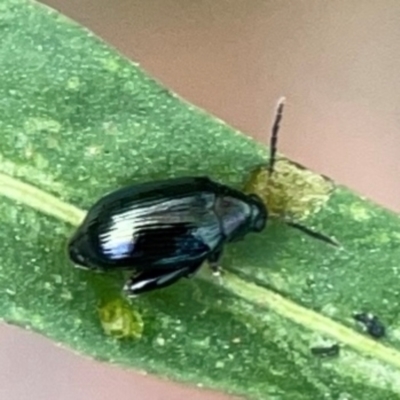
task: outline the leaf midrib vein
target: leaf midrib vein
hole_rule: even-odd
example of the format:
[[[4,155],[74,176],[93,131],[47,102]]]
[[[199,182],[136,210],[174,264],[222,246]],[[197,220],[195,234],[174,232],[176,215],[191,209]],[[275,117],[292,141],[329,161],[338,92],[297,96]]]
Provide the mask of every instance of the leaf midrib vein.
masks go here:
[[[242,279],[230,272],[224,272],[224,287],[237,296],[276,313],[308,329],[325,335],[366,355],[382,361],[400,370],[400,352],[395,349],[378,342],[347,327],[319,313],[294,302],[273,291]],[[1,195],[32,208],[42,213],[77,227],[85,217],[86,211],[64,201],[34,186],[0,172],[0,195]]]

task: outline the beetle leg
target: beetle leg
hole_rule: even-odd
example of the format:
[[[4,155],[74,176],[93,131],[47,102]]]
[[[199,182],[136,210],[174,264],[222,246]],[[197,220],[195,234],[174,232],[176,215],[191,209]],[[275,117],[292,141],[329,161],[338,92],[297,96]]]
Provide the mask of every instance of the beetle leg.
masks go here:
[[[189,277],[195,270],[199,268],[201,264],[199,265],[196,264],[194,268],[192,265],[185,266],[178,269],[144,271],[136,275],[133,275],[126,283],[123,289],[126,294],[130,297],[134,297],[140,294],[168,286],[176,282],[183,277]]]
[[[198,271],[201,267],[203,263],[204,260],[201,261],[201,262],[197,264],[193,264],[190,268],[188,274],[187,273],[186,278],[193,278],[194,276]]]
[[[209,265],[214,275],[219,276],[221,273],[221,267],[219,262],[222,256],[223,250],[222,248],[214,251],[214,252],[209,255],[208,260]]]
[[[219,283],[222,283],[221,272],[222,268],[220,264],[220,260],[222,256],[223,250],[222,246],[221,248],[216,249],[213,253],[210,254],[207,260],[208,260],[209,266],[212,271],[213,275],[218,278]]]

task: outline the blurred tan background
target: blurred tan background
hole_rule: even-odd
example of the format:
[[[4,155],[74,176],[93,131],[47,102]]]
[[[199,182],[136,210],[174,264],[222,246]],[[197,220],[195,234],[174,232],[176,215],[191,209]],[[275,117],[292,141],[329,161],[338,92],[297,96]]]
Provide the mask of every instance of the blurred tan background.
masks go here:
[[[280,139],[280,150],[293,159],[346,185],[396,211],[400,211],[400,22],[400,3],[396,0],[340,0],[333,2],[314,0],[293,1],[237,0],[112,0],[46,0],[45,2],[88,27],[129,57],[140,62],[143,68],[182,96],[263,142],[268,136],[276,101],[282,94],[288,98]],[[91,362],[56,347],[46,340],[15,328],[1,327],[0,332],[0,398],[11,400],[29,399],[96,400],[115,398],[119,400],[151,399],[176,400],[189,397],[193,400],[228,398],[222,395],[201,391]]]

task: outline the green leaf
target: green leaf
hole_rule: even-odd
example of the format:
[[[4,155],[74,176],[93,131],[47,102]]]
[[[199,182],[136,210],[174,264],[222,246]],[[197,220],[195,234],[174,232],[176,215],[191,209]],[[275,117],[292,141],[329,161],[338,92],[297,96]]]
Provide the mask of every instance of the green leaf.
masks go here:
[[[400,395],[400,351],[399,300],[400,218],[340,186],[328,191],[322,177],[283,161],[273,181],[269,181],[261,167],[248,181],[250,171],[268,158],[264,147],[182,100],[149,77],[136,65],[123,58],[88,32],[60,15],[38,4],[23,0],[3,0],[0,4],[0,64],[2,75],[0,90],[0,188],[1,200],[0,316],[5,321],[35,330],[86,355],[111,362],[257,399],[398,399]],[[75,269],[66,257],[65,244],[89,206],[107,192],[126,184],[173,176],[203,174],[239,188],[245,184],[263,195],[274,214],[285,214],[336,238],[342,246],[335,248],[287,226],[277,217],[261,235],[250,235],[241,243],[227,246],[223,264],[226,271],[222,286],[212,279],[205,268],[198,277],[141,297],[130,304],[119,294],[125,278],[120,274],[99,275]],[[387,337],[379,341],[371,339],[353,320],[352,313],[359,310],[372,311],[387,325]],[[337,341],[342,349],[337,357],[322,359],[311,354],[310,348],[326,340]]]

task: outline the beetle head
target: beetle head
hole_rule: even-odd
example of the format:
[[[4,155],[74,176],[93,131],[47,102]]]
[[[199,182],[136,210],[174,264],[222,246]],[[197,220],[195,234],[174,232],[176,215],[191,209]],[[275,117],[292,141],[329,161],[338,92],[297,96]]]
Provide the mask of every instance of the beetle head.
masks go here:
[[[267,209],[265,205],[259,196],[255,194],[249,194],[249,203],[251,206],[252,213],[251,214],[251,220],[250,224],[252,230],[256,232],[260,232],[265,228],[268,217],[268,213]]]

